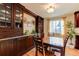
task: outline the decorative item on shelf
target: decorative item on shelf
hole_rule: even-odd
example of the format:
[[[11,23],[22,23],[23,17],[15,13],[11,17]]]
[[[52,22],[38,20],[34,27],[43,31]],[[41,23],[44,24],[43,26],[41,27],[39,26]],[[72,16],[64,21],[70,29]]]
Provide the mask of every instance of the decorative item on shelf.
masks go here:
[[[73,25],[71,21],[68,21],[66,25],[67,27],[67,36],[68,34],[70,41],[71,39],[70,45],[73,45],[72,40],[75,34],[75,30]]]
[[[34,30],[32,30],[31,34],[36,34],[36,31]]]
[[[38,37],[38,33],[34,30],[32,30],[31,34],[35,35],[34,36],[34,37]]]
[[[28,30],[25,30],[24,35],[27,35],[28,34]]]
[[[1,12],[5,13],[5,10],[1,10]]]

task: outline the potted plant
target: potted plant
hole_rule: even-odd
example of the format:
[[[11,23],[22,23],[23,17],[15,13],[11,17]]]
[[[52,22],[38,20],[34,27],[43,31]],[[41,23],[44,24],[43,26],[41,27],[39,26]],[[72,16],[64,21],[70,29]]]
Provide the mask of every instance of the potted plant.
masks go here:
[[[71,39],[70,45],[73,45],[72,40],[75,34],[75,32],[73,24],[71,21],[68,21],[66,25],[67,27],[67,33],[69,37],[70,41]]]
[[[28,34],[28,30],[25,30],[24,35],[27,35]]]
[[[36,31],[34,30],[32,30],[31,34],[36,34]]]

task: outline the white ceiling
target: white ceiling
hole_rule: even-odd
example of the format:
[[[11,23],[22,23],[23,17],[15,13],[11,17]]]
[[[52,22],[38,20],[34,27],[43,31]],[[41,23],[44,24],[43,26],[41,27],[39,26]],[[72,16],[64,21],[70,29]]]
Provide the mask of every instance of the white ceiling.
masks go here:
[[[60,3],[50,4],[55,6],[55,9],[53,13],[48,13],[46,9],[50,3],[21,3],[21,4],[34,13],[43,17],[52,17],[61,16],[65,14],[71,13],[75,13],[74,12],[79,10],[79,3]]]

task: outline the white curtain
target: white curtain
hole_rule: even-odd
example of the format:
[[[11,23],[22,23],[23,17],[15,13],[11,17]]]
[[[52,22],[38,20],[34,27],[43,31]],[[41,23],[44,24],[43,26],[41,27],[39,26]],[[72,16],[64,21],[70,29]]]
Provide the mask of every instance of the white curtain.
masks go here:
[[[55,20],[50,20],[50,31],[49,29],[50,34],[56,33],[59,34],[64,34],[64,21],[62,19],[59,19]]]

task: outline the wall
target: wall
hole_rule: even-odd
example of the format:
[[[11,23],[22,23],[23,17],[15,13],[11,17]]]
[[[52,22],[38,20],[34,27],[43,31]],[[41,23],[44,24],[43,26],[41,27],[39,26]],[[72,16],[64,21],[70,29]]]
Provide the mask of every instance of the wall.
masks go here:
[[[49,23],[50,19],[49,18],[45,18],[44,21],[44,32],[45,36],[44,34],[45,39],[48,39],[49,27]]]
[[[71,21],[72,22],[75,29],[75,21],[74,21],[74,14],[73,13],[72,14],[67,14],[67,15],[65,15],[66,18],[64,19],[65,20],[65,23],[67,23],[68,21]],[[69,39],[67,44],[67,47],[71,47],[71,48],[74,48],[75,45],[75,35],[74,38],[72,40],[73,45],[70,46],[70,43],[71,41]],[[67,30],[67,28],[66,29]],[[66,24],[65,24],[66,25]]]

